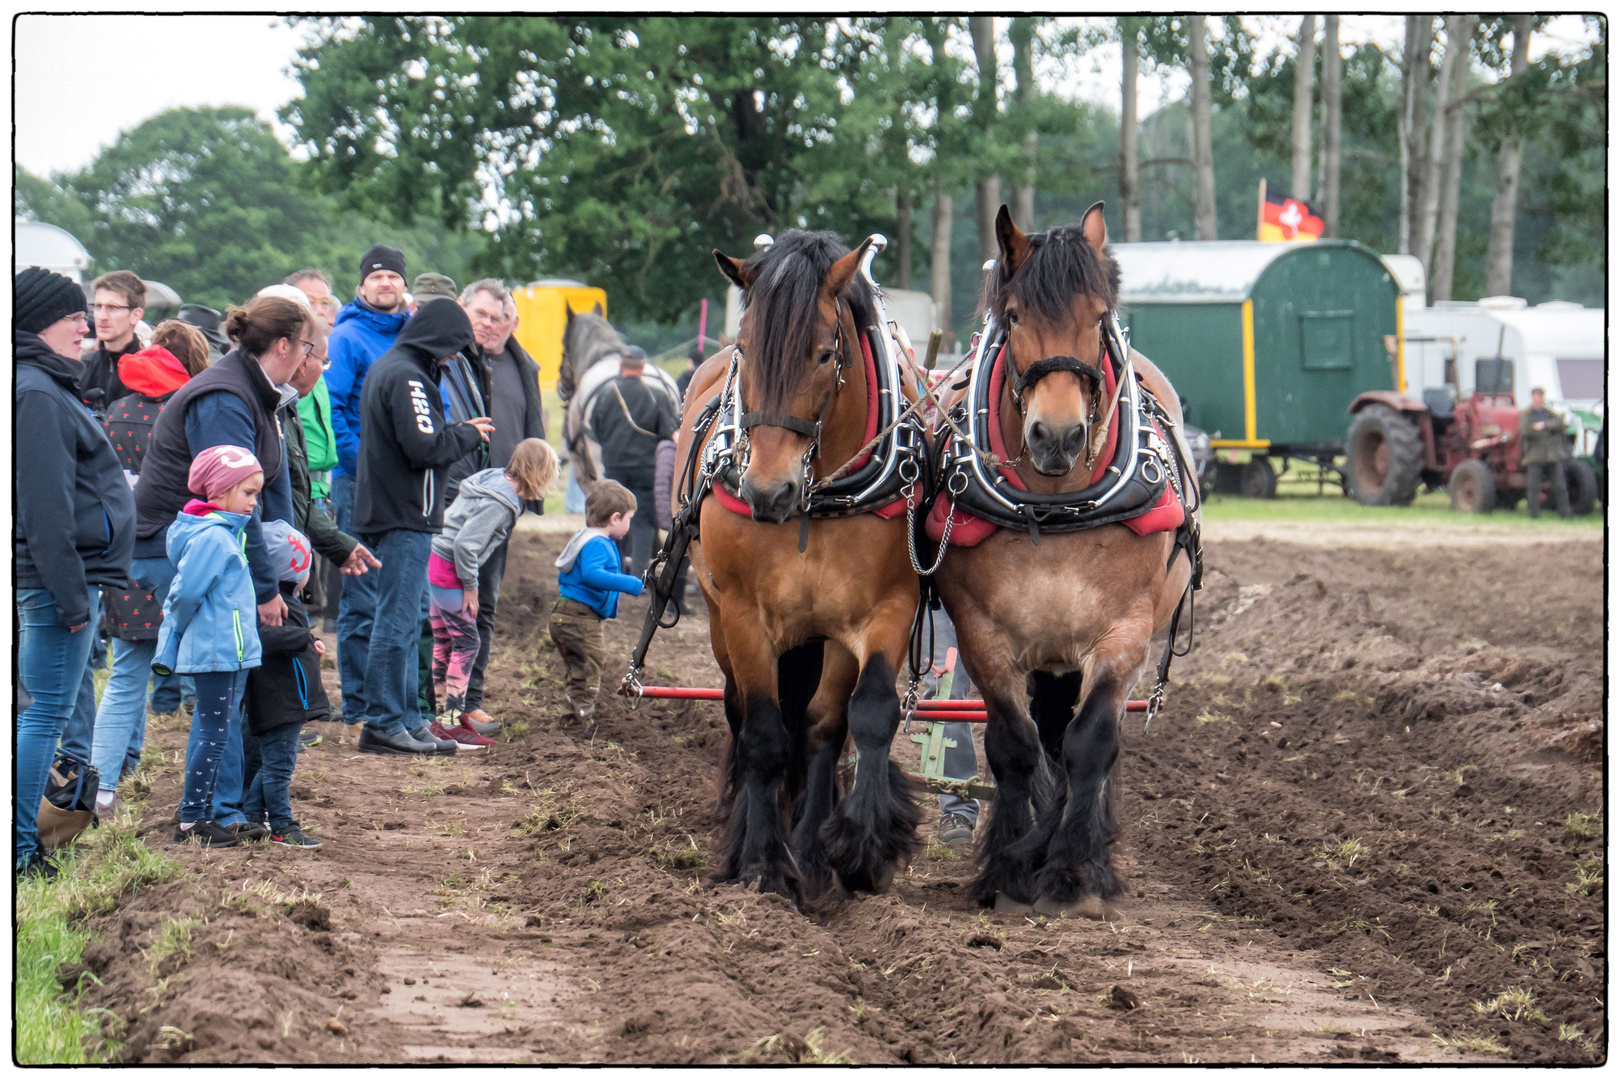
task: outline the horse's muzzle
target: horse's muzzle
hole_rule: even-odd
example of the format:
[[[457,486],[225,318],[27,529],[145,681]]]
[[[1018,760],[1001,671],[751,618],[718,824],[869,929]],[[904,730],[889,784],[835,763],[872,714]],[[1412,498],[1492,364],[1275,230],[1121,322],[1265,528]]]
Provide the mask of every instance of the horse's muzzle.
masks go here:
[[[1031,463],[1038,473],[1048,476],[1064,476],[1070,472],[1085,449],[1087,440],[1087,428],[1083,422],[1070,425],[1066,429],[1056,430],[1044,422],[1037,420],[1029,425],[1025,435]]]
[[[799,506],[801,489],[800,482],[790,481],[761,485],[745,478],[740,486],[739,495],[744,503],[749,506],[753,520],[763,523],[778,524],[786,522]]]

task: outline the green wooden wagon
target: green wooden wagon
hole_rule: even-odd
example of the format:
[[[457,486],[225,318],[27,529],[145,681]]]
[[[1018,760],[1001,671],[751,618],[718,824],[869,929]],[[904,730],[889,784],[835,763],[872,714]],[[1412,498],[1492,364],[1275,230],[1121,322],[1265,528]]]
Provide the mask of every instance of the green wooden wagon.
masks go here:
[[[1278,468],[1297,458],[1331,469],[1343,450],[1349,404],[1360,392],[1403,388],[1403,358],[1399,285],[1375,251],[1353,241],[1324,240],[1293,244],[1244,241],[1123,243],[1112,246],[1121,271],[1121,319],[1130,332],[1131,344],[1164,371],[1186,403],[1187,421],[1210,433],[1213,448],[1251,451],[1251,462],[1241,467],[1223,465],[1217,483],[1260,498],[1274,495]]]

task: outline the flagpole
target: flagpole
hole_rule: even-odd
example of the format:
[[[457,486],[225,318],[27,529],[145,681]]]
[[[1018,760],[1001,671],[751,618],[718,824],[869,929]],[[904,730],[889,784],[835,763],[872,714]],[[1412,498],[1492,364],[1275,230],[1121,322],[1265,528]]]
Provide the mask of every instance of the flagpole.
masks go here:
[[[1256,237],[1257,241],[1262,240],[1262,227],[1264,219],[1264,209],[1266,204],[1267,184],[1266,178],[1262,177],[1259,181],[1259,198],[1257,210],[1257,218]]]

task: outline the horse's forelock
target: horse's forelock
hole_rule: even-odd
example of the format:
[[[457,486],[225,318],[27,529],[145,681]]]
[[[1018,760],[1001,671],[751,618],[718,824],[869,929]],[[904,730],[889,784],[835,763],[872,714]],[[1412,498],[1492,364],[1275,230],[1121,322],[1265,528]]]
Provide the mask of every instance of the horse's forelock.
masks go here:
[[[749,405],[753,410],[783,412],[808,368],[803,361],[812,346],[821,286],[834,262],[851,251],[833,233],[790,230],[770,246],[748,258],[744,275],[753,271],[753,283],[744,300],[753,313],[754,338],[750,342],[748,359],[756,374],[760,400]],[[856,327],[872,324],[874,311],[869,287],[858,275],[843,295],[854,306]]]
[[[1000,274],[992,274],[987,287],[988,307],[998,318],[1003,315],[1009,300],[1015,300],[1026,310],[1044,319],[1056,322],[1069,316],[1075,295],[1095,297],[1111,312],[1117,307],[1120,278],[1118,266],[1107,248],[1100,254],[1087,242],[1078,224],[1029,235],[1031,253],[1010,280],[1003,280]]]

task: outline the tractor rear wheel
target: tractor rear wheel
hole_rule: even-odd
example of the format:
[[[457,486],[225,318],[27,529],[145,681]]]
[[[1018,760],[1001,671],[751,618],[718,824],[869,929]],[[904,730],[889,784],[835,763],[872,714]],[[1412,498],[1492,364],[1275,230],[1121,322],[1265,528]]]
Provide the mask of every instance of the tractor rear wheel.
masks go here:
[[[1372,403],[1357,413],[1349,429],[1346,444],[1348,463],[1349,492],[1360,504],[1372,506],[1409,505],[1415,496],[1423,465],[1423,452],[1416,427],[1410,420],[1386,405]]]
[[[1270,499],[1276,497],[1277,475],[1267,456],[1256,456],[1243,466],[1240,479],[1241,493],[1244,497],[1258,499]]]
[[[1588,516],[1594,511],[1598,490],[1595,472],[1587,462],[1576,459],[1569,459],[1562,462],[1566,482],[1571,513],[1576,516]]]
[[[1459,512],[1483,514],[1492,512],[1496,505],[1495,477],[1485,462],[1472,459],[1460,463],[1452,472],[1447,485],[1450,496],[1452,509]]]

